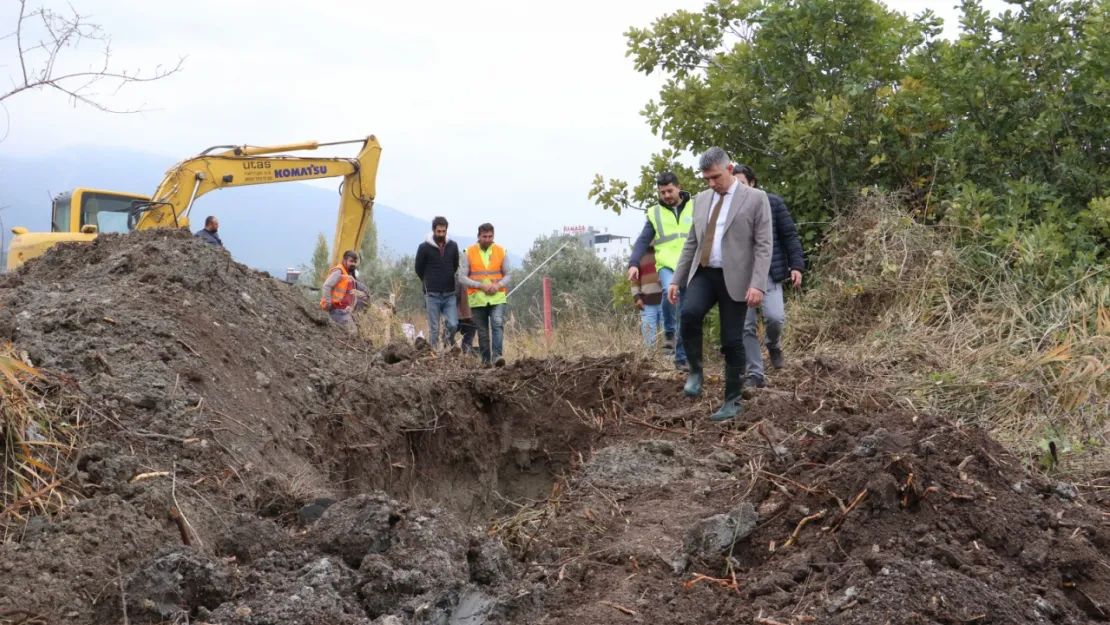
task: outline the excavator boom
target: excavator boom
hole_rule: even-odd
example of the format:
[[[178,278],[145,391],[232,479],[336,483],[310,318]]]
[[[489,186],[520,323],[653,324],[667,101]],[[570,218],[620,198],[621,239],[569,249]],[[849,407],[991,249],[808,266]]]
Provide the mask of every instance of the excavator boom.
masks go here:
[[[189,214],[196,199],[205,194],[222,188],[341,177],[340,203],[331,257],[332,266],[338,263],[344,251],[358,249],[372,216],[381,146],[373,135],[363,139],[329,143],[307,142],[276,146],[217,146],[171,167],[151,198],[130,194],[80,188],[55,199],[52,216],[52,233],[32,233],[21,227],[14,228],[7,268],[12,269],[61,242],[93,240],[98,232],[189,227]],[[321,147],[356,143],[362,146],[355,158],[309,158],[285,154],[291,152],[317,149]]]
[[[187,227],[189,213],[196,199],[209,192],[224,188],[273,183],[302,181],[340,176],[344,178],[340,194],[340,205],[332,251],[332,265],[337,264],[344,250],[357,250],[370,220],[376,191],[376,174],[382,149],[374,136],[358,141],[363,146],[355,158],[308,158],[271,154],[303,150],[314,150],[323,145],[337,145],[356,141],[321,144],[313,142],[271,147],[242,146],[211,154],[207,152],[179,163],[169,170],[148,204],[139,206],[133,219],[133,229],[140,230],[162,227]]]

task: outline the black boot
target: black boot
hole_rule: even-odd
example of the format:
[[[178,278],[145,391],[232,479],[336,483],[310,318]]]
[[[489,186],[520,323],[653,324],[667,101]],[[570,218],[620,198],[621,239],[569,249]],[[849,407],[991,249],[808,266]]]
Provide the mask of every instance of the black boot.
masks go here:
[[[687,363],[689,368],[687,378],[684,389],[686,395],[692,397],[700,396],[702,392],[703,382],[702,357],[702,346],[699,340],[696,345],[692,343],[686,346]]]
[[[742,404],[743,376],[744,368],[725,364],[725,400],[722,407],[709,418],[712,422],[732,420],[743,411]]]

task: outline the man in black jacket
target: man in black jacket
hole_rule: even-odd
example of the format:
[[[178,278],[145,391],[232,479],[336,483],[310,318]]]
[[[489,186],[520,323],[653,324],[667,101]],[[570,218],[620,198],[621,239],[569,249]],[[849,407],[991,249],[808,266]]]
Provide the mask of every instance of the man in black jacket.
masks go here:
[[[436,216],[432,223],[432,231],[418,248],[415,259],[415,270],[423,285],[429,329],[429,341],[433,348],[438,347],[441,317],[447,327],[443,335],[445,344],[454,342],[454,335],[459,323],[456,292],[456,273],[460,264],[457,244],[447,237],[448,222],[443,216]]]
[[[763,315],[766,343],[771,364],[776,369],[781,369],[784,363],[781,347],[781,338],[785,320],[783,292],[783,283],[788,282],[795,288],[800,288],[805,264],[803,249],[793,220],[784,201],[779,196],[768,193],[772,215],[773,237],[773,250],[768,283],[761,307]],[[762,352],[757,331],[757,311],[754,307],[748,309],[744,332],[744,339],[747,368],[746,385],[763,387],[765,382]],[[743,184],[758,188],[757,179],[753,169],[746,165],[736,165],[734,172]]]

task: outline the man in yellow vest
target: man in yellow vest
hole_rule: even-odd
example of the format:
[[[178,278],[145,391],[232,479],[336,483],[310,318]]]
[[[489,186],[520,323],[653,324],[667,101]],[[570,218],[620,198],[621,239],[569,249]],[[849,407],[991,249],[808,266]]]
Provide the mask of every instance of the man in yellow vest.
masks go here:
[[[659,202],[647,210],[647,221],[633,247],[628,266],[628,279],[633,282],[638,281],[640,260],[650,245],[654,246],[657,271],[664,293],[669,288],[684,244],[692,224],[693,212],[692,204],[687,207],[691,194],[682,190],[676,175],[671,172],[663,172],[656,177]],[[664,350],[674,350],[676,369],[688,370],[686,354],[676,323],[681,317],[685,290],[684,285],[680,290],[678,305],[672,305],[665,297],[663,304],[663,321],[665,337]]]
[[[329,313],[331,319],[353,334],[357,332],[352,316],[355,306],[355,296],[356,282],[354,274],[358,264],[358,254],[353,251],[345,251],[340,264],[332,268],[322,286],[320,306]]]
[[[492,362],[495,366],[503,366],[502,346],[505,309],[507,301],[507,287],[510,277],[508,261],[504,248],[494,243],[494,227],[487,222],[478,227],[478,243],[467,248],[465,254],[460,255],[459,281],[466,289],[473,322],[477,326],[478,340],[482,362],[487,365]]]

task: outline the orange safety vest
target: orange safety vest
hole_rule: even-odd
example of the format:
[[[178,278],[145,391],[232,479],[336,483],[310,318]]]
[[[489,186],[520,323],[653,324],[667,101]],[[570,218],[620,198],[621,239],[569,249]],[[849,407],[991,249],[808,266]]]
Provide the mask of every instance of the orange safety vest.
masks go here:
[[[476,243],[466,249],[469,263],[469,278],[484,283],[488,279],[490,283],[500,281],[503,277],[501,269],[505,256],[505,250],[497,244],[492,244],[490,250],[490,264],[487,268],[483,259],[480,244]],[[468,296],[481,292],[480,289],[467,287]],[[507,289],[501,288],[499,293],[505,293]]]
[[[329,277],[331,272],[338,269],[342,274],[340,279],[331,291],[331,304],[332,308],[343,308],[351,304],[351,291],[354,285],[354,281],[349,275],[346,269],[342,265],[338,265],[328,272]],[[326,297],[322,297],[320,303],[321,308],[326,310],[328,307],[328,302]]]

